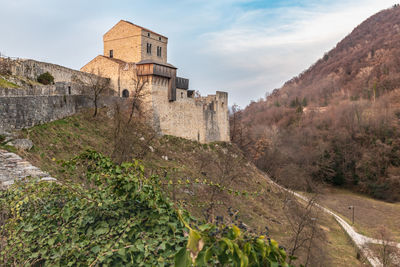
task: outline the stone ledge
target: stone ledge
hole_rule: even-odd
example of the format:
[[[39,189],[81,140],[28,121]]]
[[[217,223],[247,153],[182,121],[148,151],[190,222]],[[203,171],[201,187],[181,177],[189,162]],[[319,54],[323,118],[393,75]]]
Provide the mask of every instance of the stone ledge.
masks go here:
[[[56,179],[52,177],[47,173],[42,171],[38,168],[30,164],[29,162],[24,160],[19,156],[13,153],[4,150],[0,150],[0,189],[5,189],[13,184],[16,180],[20,180],[28,177],[37,178],[41,181],[56,181]]]

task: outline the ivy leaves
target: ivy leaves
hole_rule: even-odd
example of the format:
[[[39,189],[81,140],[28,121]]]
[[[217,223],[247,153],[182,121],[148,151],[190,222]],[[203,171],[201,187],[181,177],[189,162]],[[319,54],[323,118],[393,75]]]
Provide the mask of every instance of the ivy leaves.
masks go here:
[[[242,266],[271,266],[275,263],[285,267],[286,256],[273,239],[268,242],[263,238],[248,235],[235,226],[199,224],[186,212],[176,210],[173,204],[165,198],[160,188],[160,180],[156,177],[145,177],[143,167],[138,161],[116,165],[108,158],[94,151],[89,150],[79,156],[64,164],[65,171],[73,172],[82,171],[82,180],[78,182],[42,182],[34,180],[27,180],[16,184],[8,190],[0,192],[0,210],[5,220],[0,229],[5,245],[0,254],[0,264],[8,266],[21,265],[67,266],[100,266],[104,265],[127,266],[209,266],[219,265]]]
[[[158,187],[156,179],[144,177],[143,168],[137,161],[115,166],[110,159],[94,151],[87,151],[81,155],[64,164],[65,171],[76,171],[80,168],[84,169],[82,182],[52,183],[29,180],[17,184],[8,191],[0,192],[0,207],[7,212],[8,219],[2,227],[5,231],[6,245],[0,256],[0,261],[6,265],[19,265],[39,263],[45,265],[73,266],[77,265],[90,266],[107,265],[111,264],[129,266],[157,266],[170,265],[173,261],[175,253],[184,246],[186,238],[183,231],[183,227],[172,204],[165,199]]]
[[[179,213],[179,217],[187,229],[189,229],[188,241],[186,247],[181,249],[175,256],[175,266],[187,267],[192,266],[236,266],[240,267],[255,266],[289,266],[286,262],[286,253],[284,249],[279,247],[278,243],[274,240],[263,236],[257,236],[243,232],[235,225],[230,226],[222,224],[218,225],[212,224],[203,224],[194,228],[189,225]]]

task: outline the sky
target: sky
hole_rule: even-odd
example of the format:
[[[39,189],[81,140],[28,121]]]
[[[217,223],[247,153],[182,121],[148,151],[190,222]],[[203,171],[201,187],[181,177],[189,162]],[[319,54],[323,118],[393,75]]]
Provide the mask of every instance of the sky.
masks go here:
[[[399,2],[399,0],[295,0],[291,1],[285,0],[272,1],[268,0],[118,0],[111,1],[100,0],[0,0],[0,53],[8,56],[33,59],[61,65],[78,70],[97,55],[103,53],[102,35],[121,19],[127,20],[169,37],[168,50],[168,62],[178,67],[178,76],[190,78],[190,89],[200,91],[201,95],[212,94],[216,91],[225,91],[229,93],[229,106],[235,103],[244,108],[252,100],[256,101],[306,69],[330,50],[359,24],[370,16]]]

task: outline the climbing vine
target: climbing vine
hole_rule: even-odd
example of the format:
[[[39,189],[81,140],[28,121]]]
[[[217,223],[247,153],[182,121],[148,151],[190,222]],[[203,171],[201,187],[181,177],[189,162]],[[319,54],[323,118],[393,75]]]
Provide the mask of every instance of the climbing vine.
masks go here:
[[[51,182],[29,179],[17,183],[5,191],[0,191],[0,210],[2,214],[0,224],[0,240],[3,246],[0,255],[0,265],[11,266],[35,265],[40,266],[98,266],[105,265],[128,266],[169,266],[173,264],[180,266],[230,265],[235,266],[286,266],[286,253],[274,240],[240,231],[235,225],[213,224],[201,224],[184,211],[175,206],[160,190],[162,182],[157,176],[145,177],[144,168],[138,161],[116,165],[108,158],[94,151],[89,150],[62,165],[66,173],[79,173],[80,180]]]

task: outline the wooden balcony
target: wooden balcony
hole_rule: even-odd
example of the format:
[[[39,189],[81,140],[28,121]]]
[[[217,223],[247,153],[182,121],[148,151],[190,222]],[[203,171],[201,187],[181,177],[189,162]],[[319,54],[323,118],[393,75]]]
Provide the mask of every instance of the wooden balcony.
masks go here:
[[[146,64],[143,64],[137,65],[138,73],[138,75],[142,76],[149,75],[154,75],[162,77],[171,78],[175,76],[176,76],[176,69],[168,66],[156,64],[157,63],[150,63]]]
[[[185,89],[186,91],[189,87],[189,79],[178,77],[176,77],[176,88],[181,89]]]

